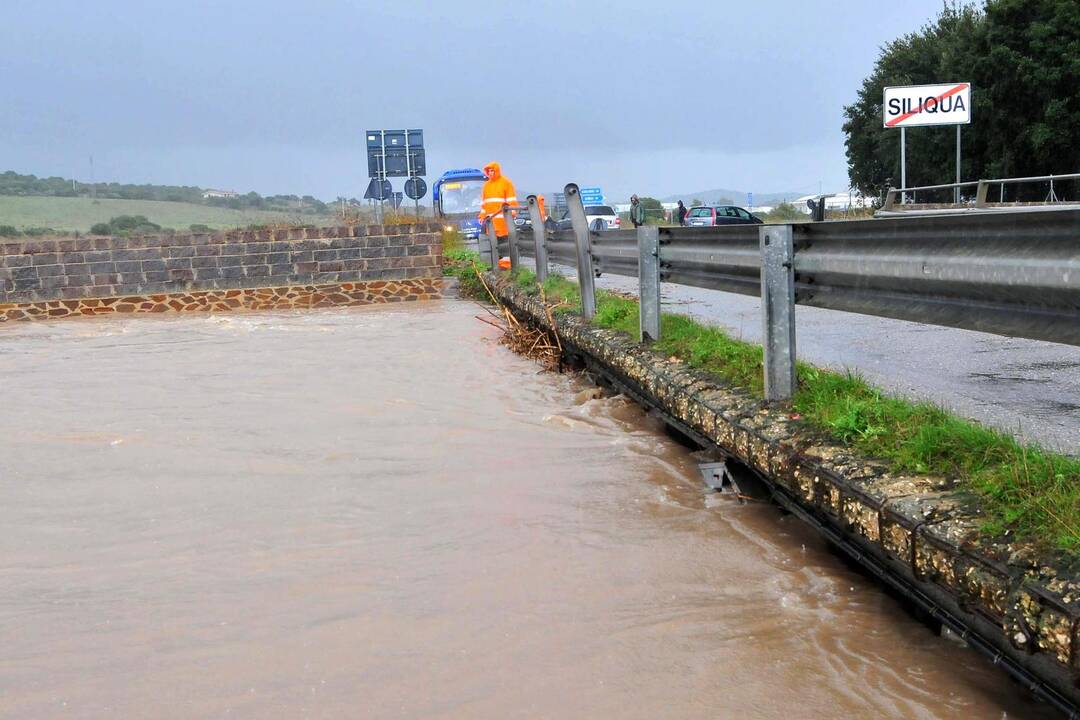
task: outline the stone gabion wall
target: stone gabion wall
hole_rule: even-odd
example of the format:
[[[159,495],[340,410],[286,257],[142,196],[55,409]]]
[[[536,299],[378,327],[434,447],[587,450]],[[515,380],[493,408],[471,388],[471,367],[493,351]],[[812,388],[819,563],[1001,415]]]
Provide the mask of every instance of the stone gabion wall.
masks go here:
[[[441,277],[441,238],[438,224],[392,226],[359,226],[148,235],[132,237],[89,237],[12,242],[0,240],[0,304],[12,310],[13,306],[82,299],[187,294],[193,292],[324,285],[377,281],[401,281]]]
[[[444,295],[442,278],[420,278],[416,279],[337,283],[325,285],[199,291],[114,297],[72,299],[13,304],[0,304],[0,322],[11,320],[40,320],[79,316],[90,316],[131,313],[204,312],[221,312],[233,310],[287,310],[351,306],[439,299]]]

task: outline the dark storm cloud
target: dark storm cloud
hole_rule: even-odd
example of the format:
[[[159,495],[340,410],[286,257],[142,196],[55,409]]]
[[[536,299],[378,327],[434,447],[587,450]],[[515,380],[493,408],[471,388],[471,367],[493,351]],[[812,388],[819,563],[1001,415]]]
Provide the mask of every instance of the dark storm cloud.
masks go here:
[[[605,185],[613,195],[638,190],[658,194],[724,185],[769,191],[823,183],[838,189],[846,184],[840,127],[842,105],[850,101],[883,43],[920,25],[940,7],[939,0],[904,3],[711,3],[671,5],[648,3],[328,2],[305,4],[274,1],[254,3],[22,3],[0,31],[4,103],[0,107],[0,166],[27,172],[86,176],[87,156],[94,154],[100,177],[117,180],[222,185],[265,192],[309,192],[326,197],[358,193],[365,180],[361,132],[368,127],[423,127],[429,149],[429,172],[499,158],[518,181],[546,190],[572,179]]]

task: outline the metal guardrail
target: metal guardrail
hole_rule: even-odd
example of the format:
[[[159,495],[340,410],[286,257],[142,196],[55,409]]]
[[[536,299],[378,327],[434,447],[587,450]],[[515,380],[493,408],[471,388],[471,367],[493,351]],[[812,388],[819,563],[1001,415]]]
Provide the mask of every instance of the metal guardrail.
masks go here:
[[[642,297],[651,297],[653,283],[666,282],[769,298],[783,297],[782,288],[773,287],[788,274],[794,289],[793,303],[844,311],[1080,346],[1080,210],[1065,209],[1054,212],[1003,212],[990,214],[915,217],[775,225],[753,225],[701,228],[674,227],[600,232],[581,229],[548,233],[544,243],[550,262],[577,265],[576,243],[583,232],[588,239],[587,253],[596,272],[641,278]],[[794,313],[765,306],[766,375],[778,353],[788,358],[766,386],[767,397],[790,397],[786,380],[794,369]],[[772,281],[762,274],[763,258],[775,252],[775,243],[790,244],[792,260],[781,260]],[[659,337],[659,321],[643,303],[642,326],[645,337]],[[522,243],[522,253],[535,258],[535,236]],[[651,232],[656,232],[656,256],[652,255]],[[648,267],[650,276],[644,278],[638,267]],[[782,340],[790,335],[791,348]],[[591,276],[583,284],[592,287]]]
[[[794,225],[796,249],[794,269],[798,303],[807,305],[1019,337],[1080,345],[1080,209],[1050,213],[1002,213],[989,215],[898,218]]]

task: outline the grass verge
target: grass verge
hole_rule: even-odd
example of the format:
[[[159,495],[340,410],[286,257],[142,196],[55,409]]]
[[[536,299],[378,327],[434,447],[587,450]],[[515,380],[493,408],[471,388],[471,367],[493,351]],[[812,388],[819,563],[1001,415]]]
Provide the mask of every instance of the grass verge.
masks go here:
[[[956,416],[931,403],[915,402],[883,393],[852,372],[840,373],[800,363],[798,368],[799,388],[791,405],[804,421],[867,454],[887,460],[896,472],[937,475],[953,479],[980,498],[989,518],[984,530],[993,536],[1010,532],[1043,547],[1064,551],[1074,559],[1080,557],[1080,459],[1050,452],[974,422]],[[653,348],[761,396],[763,392],[763,348],[731,338],[720,328],[703,325],[682,315],[662,314],[660,339]],[[594,323],[640,339],[638,301],[608,292],[598,291]],[[570,312],[581,306],[578,285],[558,276],[550,276],[543,285],[547,301],[566,303],[558,312]],[[530,294],[540,292],[532,273],[520,271],[513,279]]]
[[[443,276],[458,278],[458,291],[460,296],[475,299],[489,300],[489,295],[478,275],[490,269],[489,265],[481,261],[479,254],[455,244],[444,239],[444,256]]]

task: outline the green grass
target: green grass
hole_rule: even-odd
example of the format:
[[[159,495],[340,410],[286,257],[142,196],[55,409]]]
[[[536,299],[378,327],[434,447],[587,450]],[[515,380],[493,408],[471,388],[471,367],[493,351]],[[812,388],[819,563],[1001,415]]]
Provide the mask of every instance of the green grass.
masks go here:
[[[444,237],[444,260],[443,275],[458,278],[458,291],[461,296],[475,299],[490,300],[488,293],[480,279],[479,274],[490,269],[489,265],[481,261],[480,255],[476,252],[461,247],[452,240],[448,243]]]
[[[214,229],[228,229],[258,224],[290,223],[295,225],[306,224],[333,224],[334,218],[266,211],[245,211],[213,207],[189,203],[160,201],[103,199],[94,202],[89,198],[80,197],[76,198],[33,196],[0,196],[0,225],[11,225],[18,229],[33,227],[46,227],[68,232],[88,232],[92,225],[120,215],[144,215],[151,221],[164,227],[185,231],[191,224],[202,224]]]
[[[883,393],[852,372],[840,373],[800,363],[798,369],[799,387],[791,407],[807,423],[867,454],[887,460],[895,472],[943,476],[955,480],[960,488],[978,495],[990,518],[983,530],[995,536],[1007,532],[1080,557],[1080,460],[1045,451],[1036,445],[1021,443],[1011,436],[956,416],[934,404],[915,402]],[[761,396],[763,392],[763,354],[760,346],[730,338],[721,328],[703,325],[681,315],[661,315],[661,340],[654,344],[655,350]],[[622,331],[640,340],[638,301],[599,290],[594,321],[598,326]],[[556,312],[572,312],[581,309],[578,286],[559,276],[550,276],[543,286],[547,301],[566,303]],[[531,273],[521,273],[514,279],[532,294],[540,292]]]

